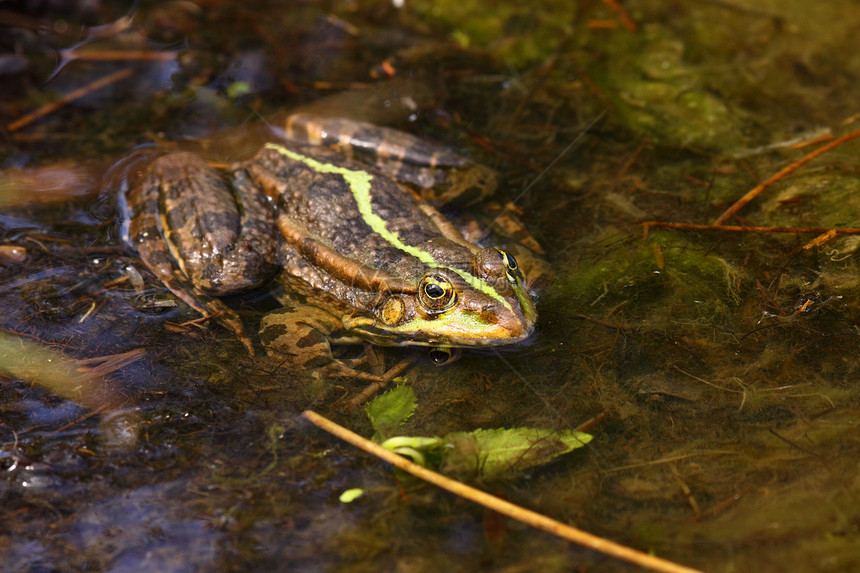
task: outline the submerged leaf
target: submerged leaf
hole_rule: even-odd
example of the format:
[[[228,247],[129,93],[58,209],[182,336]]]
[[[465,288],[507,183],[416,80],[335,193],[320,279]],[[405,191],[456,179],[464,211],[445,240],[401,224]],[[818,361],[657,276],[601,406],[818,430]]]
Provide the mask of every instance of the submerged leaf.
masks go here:
[[[445,436],[444,441],[450,448],[445,457],[444,469],[446,473],[465,474],[477,474],[484,478],[490,478],[505,473],[511,473],[549,462],[556,457],[583,446],[592,440],[592,435],[572,430],[556,430],[536,428],[520,428],[516,429],[480,429],[473,432],[457,432]]]
[[[365,410],[375,430],[373,441],[381,442],[393,434],[414,412],[417,406],[417,400],[412,387],[406,384],[402,384],[379,396],[369,403]]]
[[[143,354],[143,350],[135,350],[120,354],[84,359],[75,359],[59,351],[6,332],[0,332],[0,373],[6,373],[11,377],[38,384],[61,397],[73,401],[94,412],[102,412],[104,416],[101,428],[104,447],[117,451],[131,451],[137,444],[141,423],[139,416],[135,412],[121,409],[127,400],[110,376],[116,370],[139,359]]]
[[[143,352],[134,352],[118,355],[121,359],[115,367],[109,360],[113,357],[85,360],[76,360],[59,351],[5,332],[0,332],[0,371],[6,372],[12,377],[41,385],[59,396],[74,401],[91,410],[115,410],[121,407],[125,399],[108,376],[112,370],[139,358]],[[88,365],[100,362],[102,366],[92,367]]]

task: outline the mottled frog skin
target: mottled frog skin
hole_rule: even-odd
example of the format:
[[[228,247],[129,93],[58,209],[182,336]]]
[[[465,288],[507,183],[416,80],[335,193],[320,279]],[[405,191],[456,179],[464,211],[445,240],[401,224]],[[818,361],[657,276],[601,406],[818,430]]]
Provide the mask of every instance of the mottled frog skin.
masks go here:
[[[217,297],[256,288],[278,271],[285,286],[282,309],[263,317],[259,339],[268,352],[301,369],[314,369],[326,375],[372,378],[333,358],[330,344],[365,342],[383,346],[488,347],[513,344],[529,338],[538,318],[522,272],[510,252],[473,244],[431,204],[465,191],[480,196],[495,183],[492,171],[400,131],[345,119],[325,119],[296,115],[251,160],[216,169],[191,153],[172,153],[153,160],[132,176],[127,198],[127,241],[137,250],[142,260],[171,291],[202,313],[214,313],[254,352],[240,318]]]

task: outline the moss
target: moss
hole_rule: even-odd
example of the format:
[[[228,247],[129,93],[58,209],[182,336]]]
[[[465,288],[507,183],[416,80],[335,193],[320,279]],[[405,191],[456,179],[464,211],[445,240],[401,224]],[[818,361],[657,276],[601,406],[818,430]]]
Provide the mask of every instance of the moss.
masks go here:
[[[487,10],[487,4],[479,0],[418,0],[408,3],[411,12],[441,32],[447,31],[448,37],[463,47],[491,50],[497,59],[517,68],[548,59],[558,47],[560,41],[570,30],[568,21],[558,18],[559,11],[570,11],[570,5],[562,0],[544,0],[538,3],[524,3],[505,0],[493,4],[491,10]]]
[[[775,226],[840,228],[857,227],[860,220],[860,176],[852,173],[826,172],[817,171],[813,169],[785,180],[781,185],[768,191],[758,204],[765,224]]]
[[[647,315],[650,322],[718,322],[730,314],[732,308],[737,306],[743,271],[725,259],[689,241],[688,237],[672,231],[659,230],[651,232],[647,240],[631,236],[626,239],[623,247],[614,246],[605,250],[588,249],[590,254],[571,266],[567,275],[559,280],[559,293],[592,313],[597,309],[605,313],[613,312],[620,307],[623,314],[641,317]],[[607,234],[592,243],[596,245],[605,244],[611,235]]]
[[[663,27],[651,25],[640,35],[626,35],[607,45],[604,59],[593,63],[590,73],[613,104],[620,120],[627,129],[667,146],[696,148],[716,151],[737,148],[742,142],[739,118],[718,95],[710,91],[705,80],[706,68],[694,66],[684,58],[684,44]]]

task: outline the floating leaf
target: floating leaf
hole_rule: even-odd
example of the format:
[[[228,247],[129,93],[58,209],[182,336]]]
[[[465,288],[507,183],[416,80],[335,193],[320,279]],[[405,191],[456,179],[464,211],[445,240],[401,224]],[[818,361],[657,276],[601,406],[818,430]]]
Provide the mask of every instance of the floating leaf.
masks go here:
[[[412,387],[406,384],[402,384],[397,386],[392,390],[379,396],[369,403],[365,410],[375,430],[373,441],[380,442],[392,435],[414,412],[417,406],[417,400]]]
[[[339,501],[343,503],[350,503],[365,493],[363,489],[359,488],[354,488],[344,491],[339,497]]]
[[[395,453],[412,461],[413,463],[423,467],[427,467],[427,458],[421,450],[405,446],[401,446],[390,450]]]
[[[521,428],[517,429],[480,429],[473,432],[458,432],[447,435],[442,439],[450,449],[446,453],[443,469],[444,473],[465,474],[477,474],[484,478],[491,478],[504,473],[512,473],[549,462],[556,457],[583,446],[593,439],[591,435],[571,430],[556,430],[536,428]]]
[[[391,451],[409,459],[413,462],[424,467],[429,467],[427,465],[438,466],[442,458],[442,452],[445,447],[444,441],[437,437],[424,437],[396,436],[386,440],[379,445]]]
[[[442,439],[434,437],[424,437],[398,436],[387,439],[379,445],[392,451],[402,447],[407,447],[426,450],[438,448],[444,444]]]

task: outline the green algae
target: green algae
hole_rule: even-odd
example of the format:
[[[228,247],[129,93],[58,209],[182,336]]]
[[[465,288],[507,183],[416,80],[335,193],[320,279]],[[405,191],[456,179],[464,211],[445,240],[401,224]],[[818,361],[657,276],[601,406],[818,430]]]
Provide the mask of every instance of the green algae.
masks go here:
[[[717,151],[736,148],[743,142],[742,118],[717,94],[711,91],[706,80],[708,69],[686,60],[684,44],[680,39],[673,37],[668,29],[658,26],[647,26],[640,35],[624,35],[608,45],[603,60],[593,63],[590,72],[609,98],[626,128],[666,146]]]
[[[856,227],[860,217],[860,178],[857,174],[840,170],[837,164],[829,168],[811,168],[800,174],[796,174],[782,181],[770,189],[750,210],[749,217],[764,226],[788,227],[849,228]]]
[[[557,18],[558,13],[573,12],[571,4],[562,0],[553,0],[536,4],[526,4],[509,0],[494,3],[492,10],[487,10],[487,5],[479,0],[453,1],[448,0],[438,1],[418,0],[408,4],[410,10],[423,22],[441,31],[446,31],[450,38],[464,48],[488,50],[500,61],[518,68],[547,60],[556,50],[564,38],[571,33],[571,22]]]
[[[662,321],[668,320],[672,324],[717,324],[730,317],[740,303],[739,290],[742,286],[744,273],[742,269],[701,245],[696,245],[688,236],[674,231],[651,230],[647,239],[636,236],[624,237],[610,231],[592,242],[600,252],[570,265],[566,276],[559,278],[558,293],[590,312],[608,315],[618,312],[622,316],[632,316],[653,326],[670,327]],[[601,244],[613,245],[602,250]]]

